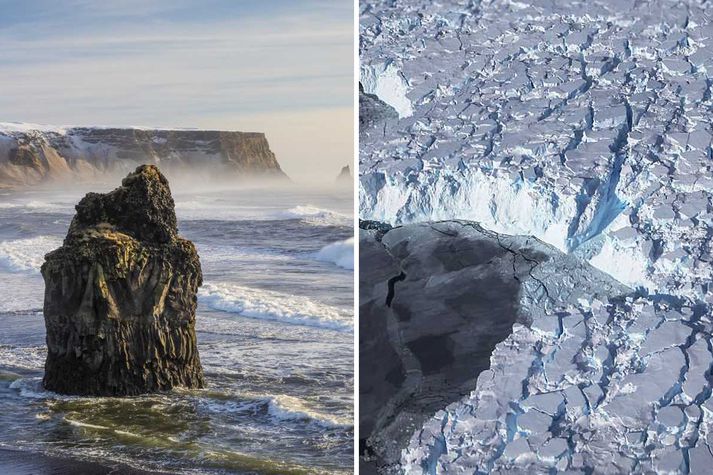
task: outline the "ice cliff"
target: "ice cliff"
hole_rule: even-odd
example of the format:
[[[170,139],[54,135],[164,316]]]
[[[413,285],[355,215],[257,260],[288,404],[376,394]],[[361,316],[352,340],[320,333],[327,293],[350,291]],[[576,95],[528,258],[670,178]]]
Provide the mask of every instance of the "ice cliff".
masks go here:
[[[284,176],[264,134],[254,133],[181,129],[113,128],[97,127],[56,127],[17,123],[0,123],[0,186],[23,186],[62,180],[94,180],[106,174],[123,175],[134,169],[137,165],[146,163],[160,165],[165,172],[188,171],[210,177],[225,179],[249,176],[280,177]]]
[[[713,230],[711,191],[713,184],[713,153],[711,149],[713,34],[709,10],[692,2],[590,2],[565,4],[539,0],[531,6],[512,1],[448,2],[440,6],[427,2],[402,0],[394,2],[361,2],[361,33],[362,90],[394,109],[399,119],[360,122],[375,125],[362,133],[360,156],[362,217],[396,224],[436,219],[471,219],[502,233],[533,235],[568,253],[575,253],[626,284],[653,290],[664,286],[677,295],[700,296],[707,294]]]

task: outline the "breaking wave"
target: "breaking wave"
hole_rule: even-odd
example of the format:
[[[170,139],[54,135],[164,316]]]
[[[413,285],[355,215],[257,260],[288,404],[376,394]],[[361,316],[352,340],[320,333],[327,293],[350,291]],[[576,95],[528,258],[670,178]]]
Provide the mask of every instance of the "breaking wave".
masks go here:
[[[299,398],[283,394],[276,395],[266,394],[243,393],[237,395],[239,400],[229,399],[224,399],[224,395],[219,395],[218,399],[207,398],[201,401],[209,411],[216,413],[224,412],[233,414],[240,413],[254,415],[263,415],[268,417],[278,424],[285,422],[316,425],[327,428],[353,428],[353,421],[349,418],[326,414],[311,408],[307,402]]]
[[[32,346],[28,347],[11,345],[0,345],[0,359],[5,367],[18,368],[25,370],[39,370],[43,369],[47,352],[45,346]]]
[[[237,221],[265,221],[300,220],[309,224],[319,226],[350,226],[354,223],[351,216],[335,211],[308,205],[300,205],[286,210],[274,209],[267,212],[257,207],[245,206],[237,207],[228,203],[203,202],[194,200],[195,201],[181,201],[176,203],[176,211],[179,218],[186,221],[210,219]]]
[[[33,238],[4,241],[0,242],[0,269],[12,272],[38,272],[44,260],[44,255],[62,244],[62,240],[58,238],[50,236],[39,236]]]
[[[214,284],[206,283],[199,291],[199,302],[213,309],[226,312],[239,314],[245,317],[343,331],[351,331],[353,327],[351,312],[313,301],[305,297],[246,287],[230,284]]]
[[[285,211],[279,212],[274,215],[274,219],[298,219],[315,225],[338,226],[352,226],[352,218],[344,214],[329,210],[308,205],[306,206],[297,206]]]
[[[280,396],[271,397],[268,403],[268,414],[273,418],[282,421],[305,421],[328,427],[348,427],[352,426],[351,421],[344,420],[314,411],[308,407],[304,402],[297,398],[291,396],[279,395]]]
[[[42,377],[21,377],[10,383],[9,388],[19,392],[20,396],[31,399],[40,399],[55,398],[56,394],[45,390],[42,385]],[[68,398],[72,396],[64,396]]]
[[[324,247],[315,254],[315,259],[325,262],[329,262],[345,269],[354,270],[354,238],[350,238],[345,240],[332,243]]]
[[[24,206],[30,210],[30,212],[54,213],[67,214],[73,214],[75,210],[74,207],[71,203],[61,203],[44,201],[34,200],[27,202]]]

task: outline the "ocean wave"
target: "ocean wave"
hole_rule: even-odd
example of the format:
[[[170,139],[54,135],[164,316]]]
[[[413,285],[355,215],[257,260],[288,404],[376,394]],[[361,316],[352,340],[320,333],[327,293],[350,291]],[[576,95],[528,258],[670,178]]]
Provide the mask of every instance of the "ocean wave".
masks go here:
[[[41,276],[37,274],[29,274],[21,276],[15,273],[2,273],[2,266],[0,263],[0,286],[3,290],[3,299],[0,299],[0,313],[4,319],[7,316],[22,318],[35,315],[41,315],[42,311],[44,292],[44,285]]]
[[[268,405],[268,414],[274,419],[281,421],[303,421],[313,423],[325,427],[339,427],[348,428],[353,426],[352,421],[342,418],[331,416],[314,410],[308,407],[305,402],[295,397],[284,395],[279,395],[270,398]]]
[[[249,220],[264,220],[271,219],[266,214],[264,209],[259,207],[243,206],[238,206],[232,203],[222,203],[215,201],[200,201],[196,200],[184,201],[176,200],[176,213],[179,220],[191,221],[208,219],[215,220],[240,221]]]
[[[5,241],[0,242],[0,269],[12,272],[38,272],[44,260],[45,254],[61,245],[62,240],[56,237],[50,236],[39,236],[31,238]]]
[[[325,262],[329,262],[345,269],[354,270],[354,238],[350,238],[345,240],[332,243],[324,247],[315,254],[315,259]]]
[[[73,205],[70,203],[63,203],[51,202],[36,200],[26,202],[23,206],[29,209],[33,212],[40,212],[55,213],[59,212],[63,214],[73,214],[75,210]]]
[[[277,262],[284,262],[292,257],[282,252],[266,249],[254,249],[240,248],[233,245],[217,245],[198,243],[197,248],[202,262],[221,263],[232,261],[243,263],[247,261],[251,261],[268,262],[272,263]]]
[[[63,420],[73,426],[78,427],[95,429],[104,430],[111,430],[111,428],[106,426],[98,425],[84,422],[75,420],[65,416]]]
[[[346,331],[351,331],[353,327],[351,312],[346,310],[315,302],[305,297],[285,294],[231,284],[216,284],[206,283],[199,291],[199,302],[213,309],[231,313],[236,313],[249,318],[282,322],[292,324]]]
[[[10,389],[17,390],[22,397],[33,399],[49,399],[57,395],[44,389],[42,385],[42,377],[31,377],[27,378],[20,378],[13,381],[9,386]],[[65,396],[65,398],[69,398],[72,396]]]
[[[18,347],[13,345],[0,345],[0,361],[2,361],[3,366],[28,370],[43,370],[46,355],[46,350],[45,346]]]
[[[313,225],[334,226],[351,226],[353,222],[352,218],[347,215],[330,210],[316,207],[309,205],[304,206],[297,206],[287,210],[276,213],[273,217],[276,219],[282,219],[287,220],[294,219],[298,219]]]
[[[184,201],[176,203],[176,212],[179,219],[188,221],[201,220],[246,221],[268,221],[299,220],[315,226],[352,226],[353,220],[351,216],[335,211],[308,205],[301,205],[286,209],[243,206],[235,206],[231,204],[215,203],[204,203],[197,201]]]
[[[215,413],[241,414],[254,416],[258,415],[267,416],[276,423],[295,422],[311,424],[327,428],[353,428],[353,422],[350,418],[334,416],[310,407],[309,403],[297,397],[281,394],[240,393],[236,394],[222,393],[215,394],[203,393],[204,398],[198,401],[208,410]]]
[[[34,200],[20,203],[18,202],[6,202],[0,203],[0,209],[15,209],[22,208],[34,213],[40,212],[45,212],[50,213],[55,212],[68,213],[72,213],[74,210],[73,206],[69,204],[63,204]]]

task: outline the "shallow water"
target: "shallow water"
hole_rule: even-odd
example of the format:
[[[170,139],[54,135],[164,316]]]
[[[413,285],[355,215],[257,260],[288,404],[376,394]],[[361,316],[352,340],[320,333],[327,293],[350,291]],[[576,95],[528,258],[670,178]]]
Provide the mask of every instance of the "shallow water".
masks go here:
[[[5,193],[0,195],[0,419],[0,446],[128,463],[137,467],[181,472],[252,473],[336,473],[353,471],[353,279],[350,267],[353,244],[351,191],[249,190],[174,193],[181,234],[195,242],[201,257],[205,284],[200,290],[197,322],[199,349],[208,385],[205,390],[179,390],[161,394],[127,398],[77,398],[58,395],[41,390],[44,359],[43,285],[39,270],[44,254],[60,244],[82,191]]]

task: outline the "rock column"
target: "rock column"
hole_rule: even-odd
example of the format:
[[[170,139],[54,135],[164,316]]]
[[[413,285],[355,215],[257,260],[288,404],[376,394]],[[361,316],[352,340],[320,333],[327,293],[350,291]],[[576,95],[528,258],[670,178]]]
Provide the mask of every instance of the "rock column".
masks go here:
[[[48,352],[43,383],[46,389],[65,394],[115,396],[133,395],[178,387],[199,388],[204,385],[195,332],[196,292],[202,281],[200,261],[193,243],[178,236],[174,204],[167,180],[155,166],[143,165],[126,177],[119,188],[107,194],[88,193],[80,202],[62,247],[47,254],[42,270],[46,288],[44,306]]]

